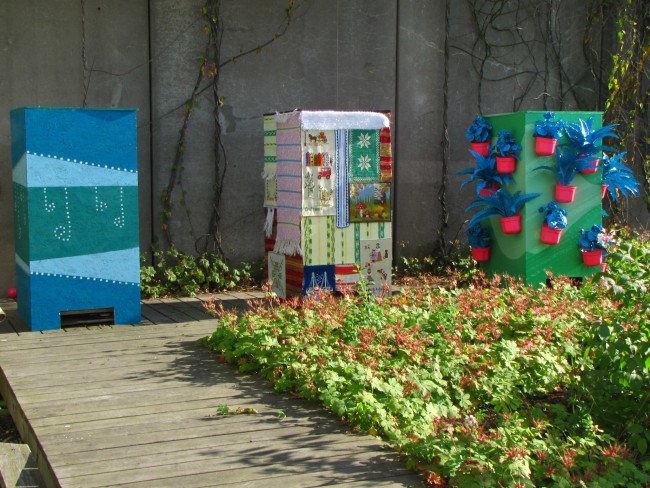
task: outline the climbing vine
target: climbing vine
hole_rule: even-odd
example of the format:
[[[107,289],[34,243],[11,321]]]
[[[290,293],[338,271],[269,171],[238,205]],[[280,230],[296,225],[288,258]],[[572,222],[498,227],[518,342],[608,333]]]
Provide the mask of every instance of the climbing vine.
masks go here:
[[[449,40],[450,10],[450,1],[445,0],[445,28],[444,51],[445,60],[444,67],[443,96],[443,132],[441,142],[441,158],[442,162],[441,177],[441,185],[438,194],[438,200],[440,204],[440,224],[438,230],[437,242],[436,247],[439,253],[446,257],[448,251],[448,247],[446,243],[445,234],[448,224],[449,213],[447,208],[446,199],[446,191],[448,180],[449,144],[448,119],[449,98],[448,94],[449,82],[449,55],[450,51]]]
[[[617,123],[629,165],[640,173],[643,184],[644,202],[650,213],[650,134],[648,105],[650,101],[650,17],[646,0],[620,0],[614,4],[617,11],[617,47],[612,59],[613,63],[608,82],[609,95],[606,104],[605,119],[607,123]],[[619,200],[618,205],[610,201],[610,214],[618,221],[624,220],[625,200]]]
[[[296,7],[293,0],[288,0],[283,22],[271,37],[251,48],[228,57],[222,55],[222,42],[224,31],[221,0],[206,0],[199,13],[205,21],[204,32],[207,38],[199,65],[195,82],[190,94],[183,105],[183,117],[175,153],[167,183],[161,194],[162,212],[161,230],[167,246],[173,246],[174,240],[170,225],[174,209],[174,195],[177,187],[181,194],[180,203],[186,213],[190,236],[194,239],[196,252],[201,253],[209,251],[224,255],[221,240],[220,224],[221,220],[221,202],[228,165],[227,153],[222,140],[222,129],[220,117],[225,98],[220,91],[219,82],[222,69],[247,55],[258,53],[284,35],[291,24]],[[198,97],[205,92],[209,92],[212,105],[212,118],[214,147],[212,157],[214,176],[211,201],[211,215],[206,231],[197,236],[192,221],[190,208],[185,204],[186,191],[183,185],[184,159],[187,141],[187,134],[192,114],[197,106]]]

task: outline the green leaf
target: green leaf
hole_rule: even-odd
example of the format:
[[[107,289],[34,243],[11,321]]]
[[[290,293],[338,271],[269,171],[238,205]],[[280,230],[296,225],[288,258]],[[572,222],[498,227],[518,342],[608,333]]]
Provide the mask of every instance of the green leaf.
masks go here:
[[[605,325],[602,325],[598,327],[598,334],[601,339],[606,339],[610,337],[611,333],[610,327]]]
[[[644,431],[644,427],[641,425],[637,424],[633,424],[626,430],[631,434],[638,434]]]
[[[639,437],[639,438],[636,445],[637,449],[641,455],[645,455],[648,449],[648,442],[645,438]]]

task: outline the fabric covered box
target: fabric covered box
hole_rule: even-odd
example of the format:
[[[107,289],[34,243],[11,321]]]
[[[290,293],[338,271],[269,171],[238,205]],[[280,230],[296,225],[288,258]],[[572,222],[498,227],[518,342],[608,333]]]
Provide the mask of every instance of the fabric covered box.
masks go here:
[[[265,245],[267,256],[267,272],[276,294],[282,298],[296,294],[308,295],[316,289],[344,291],[351,291],[359,280],[365,280],[373,293],[382,294],[391,281],[392,257],[392,209],[391,192],[393,165],[389,114],[377,112],[295,111],[264,115],[264,165]]]

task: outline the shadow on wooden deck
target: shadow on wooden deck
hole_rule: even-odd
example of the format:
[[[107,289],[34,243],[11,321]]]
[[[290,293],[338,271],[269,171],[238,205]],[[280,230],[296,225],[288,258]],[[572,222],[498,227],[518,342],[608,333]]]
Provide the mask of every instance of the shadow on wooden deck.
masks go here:
[[[347,426],[317,404],[274,392],[271,384],[257,376],[241,373],[233,366],[219,362],[215,354],[200,347],[196,341],[216,329],[217,322],[202,309],[201,301],[196,299],[143,301],[143,320],[152,325],[76,327],[64,330],[40,333],[11,332],[0,337],[0,389],[12,397],[11,410],[23,436],[35,454],[45,481],[51,486],[75,487],[126,486],[174,487],[231,486],[297,487],[343,485],[347,487],[378,486],[421,486],[421,480],[375,438],[350,432]],[[233,296],[227,306],[246,307],[245,298]],[[257,412],[217,415],[220,404],[233,412]],[[13,327],[19,326],[14,310],[9,311]]]

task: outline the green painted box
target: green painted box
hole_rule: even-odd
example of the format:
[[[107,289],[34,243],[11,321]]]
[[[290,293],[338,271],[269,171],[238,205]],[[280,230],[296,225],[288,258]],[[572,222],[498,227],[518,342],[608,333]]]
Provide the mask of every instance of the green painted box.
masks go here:
[[[556,178],[554,173],[542,170],[535,171],[539,166],[555,166],[556,156],[538,156],[535,151],[535,122],[543,119],[544,111],[527,111],[513,113],[484,116],[492,125],[491,144],[495,144],[499,130],[508,129],[522,148],[513,177],[514,181],[506,187],[512,193],[519,190],[523,193],[541,193],[539,197],[527,203],[522,211],[522,231],[518,234],[503,234],[498,216],[482,223],[492,228],[492,243],[490,260],[480,264],[489,274],[506,274],[521,278],[528,284],[545,284],[549,272],[556,276],[562,275],[574,278],[586,278],[601,270],[600,266],[588,266],[583,264],[581,250],[578,243],[581,229],[588,229],[595,224],[602,224],[601,171],[590,174],[577,174],[571,184],[577,187],[575,200],[571,203],[559,203],[560,207],[567,211],[568,226],[564,229],[559,245],[550,245],[540,242],[540,235],[545,215],[537,210],[554,199]],[[602,127],[602,112],[555,112],[555,120],[575,123],[593,117],[593,130]],[[568,142],[564,134],[557,144],[561,145]]]

